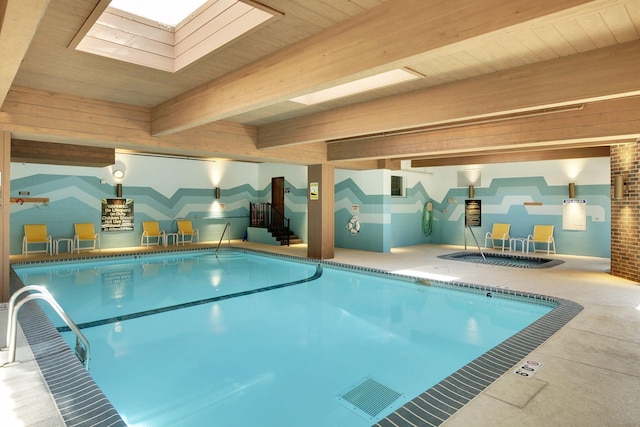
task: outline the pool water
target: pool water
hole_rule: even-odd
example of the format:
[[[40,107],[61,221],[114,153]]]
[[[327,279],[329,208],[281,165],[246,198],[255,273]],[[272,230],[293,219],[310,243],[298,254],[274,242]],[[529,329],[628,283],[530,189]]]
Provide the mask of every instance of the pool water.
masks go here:
[[[91,375],[129,426],[293,426],[369,426],[551,310],[551,306],[434,286],[327,266],[238,252],[225,252],[218,259],[209,252],[192,252],[187,254],[123,259],[15,269],[25,284],[45,284],[67,313],[79,325],[91,343]],[[370,411],[371,401],[362,403],[350,398],[368,384],[379,385],[389,398]],[[43,307],[56,326],[63,326],[52,311]],[[71,333],[62,333],[70,345],[76,343]]]

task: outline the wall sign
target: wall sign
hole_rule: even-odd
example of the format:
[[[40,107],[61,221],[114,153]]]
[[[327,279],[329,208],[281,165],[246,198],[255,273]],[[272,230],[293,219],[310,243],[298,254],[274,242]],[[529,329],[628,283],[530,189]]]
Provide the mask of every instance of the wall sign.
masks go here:
[[[565,199],[563,205],[563,217],[562,230],[569,230],[586,231],[586,208],[587,204],[585,199]]]
[[[465,227],[481,227],[481,201],[474,199],[466,199],[465,202]]]
[[[101,229],[103,232],[116,231],[134,231],[134,203],[133,199],[120,199],[102,199],[102,225]]]
[[[309,185],[309,199],[312,200],[318,200],[319,198],[319,187],[318,182],[311,182]]]

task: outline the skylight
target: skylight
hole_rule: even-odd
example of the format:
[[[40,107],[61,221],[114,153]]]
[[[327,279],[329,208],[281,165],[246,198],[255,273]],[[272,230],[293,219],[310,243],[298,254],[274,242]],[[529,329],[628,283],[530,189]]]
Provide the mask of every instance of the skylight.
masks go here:
[[[157,22],[175,27],[209,0],[112,0],[109,6],[156,22]]]
[[[298,97],[290,99],[291,101],[307,105],[312,105],[347,96],[411,80],[421,78],[420,74],[404,69],[396,69],[350,82]]]
[[[273,9],[255,6],[240,0],[111,0],[101,0],[101,4],[108,3],[103,12],[85,33],[79,32],[70,45],[78,50],[169,72],[176,72],[205,56],[268,24],[283,15]]]

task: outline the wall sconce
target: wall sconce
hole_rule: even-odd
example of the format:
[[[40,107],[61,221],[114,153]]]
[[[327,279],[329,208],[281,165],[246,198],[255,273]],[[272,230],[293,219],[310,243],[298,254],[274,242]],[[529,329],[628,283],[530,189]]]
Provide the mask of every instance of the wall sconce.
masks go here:
[[[220,199],[220,189],[221,188],[217,187],[215,189],[215,199]]]
[[[576,188],[575,183],[569,183],[568,185],[569,197],[570,199],[574,199],[576,195]]]
[[[472,199],[473,199],[475,194],[475,190],[473,185],[469,185],[468,190],[469,194],[469,198]]]
[[[613,194],[614,199],[622,199],[624,196],[625,187],[626,185],[624,181],[624,177],[622,175],[618,175],[614,177],[614,196]]]
[[[125,174],[123,170],[121,169],[115,169],[113,172],[113,176],[117,179],[121,179],[123,178]]]
[[[122,185],[121,183],[117,183],[116,186],[116,197],[121,198],[122,196]]]

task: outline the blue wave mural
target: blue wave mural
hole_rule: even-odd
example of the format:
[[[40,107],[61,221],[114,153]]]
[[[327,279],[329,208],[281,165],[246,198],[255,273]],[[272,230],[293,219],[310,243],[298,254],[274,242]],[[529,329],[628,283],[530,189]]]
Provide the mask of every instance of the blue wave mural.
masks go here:
[[[255,200],[258,196],[257,191],[247,184],[224,190],[221,199],[224,203],[214,200],[211,189],[179,189],[171,197],[167,197],[152,188],[124,186],[123,197],[134,200],[134,231],[118,231],[101,233],[102,248],[127,247],[140,245],[142,221],[157,220],[164,231],[177,231],[176,218],[190,218],[199,232],[201,241],[218,241],[227,222],[231,223],[231,239],[237,239],[242,237],[249,223],[249,200]],[[19,198],[21,192],[28,192],[30,197],[48,197],[49,203],[14,203],[11,207],[11,254],[17,254],[21,252],[24,224],[37,223],[47,224],[48,230],[53,237],[73,237],[73,223],[93,222],[97,231],[101,229],[101,215],[102,199],[115,198],[115,186],[103,183],[95,177],[49,175],[35,175],[11,181],[12,197]]]

